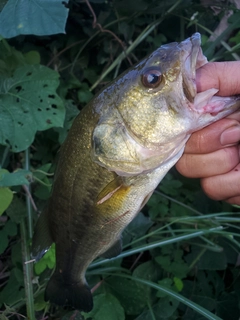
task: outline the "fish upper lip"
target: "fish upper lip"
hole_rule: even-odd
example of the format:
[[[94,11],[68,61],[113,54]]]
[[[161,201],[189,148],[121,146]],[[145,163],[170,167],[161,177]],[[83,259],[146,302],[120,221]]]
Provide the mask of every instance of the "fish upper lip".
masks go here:
[[[197,93],[196,82],[196,70],[202,66],[207,63],[207,58],[203,55],[201,47],[201,37],[199,33],[195,33],[187,40],[182,43],[187,46],[186,50],[190,51],[186,58],[184,64],[185,72],[183,72],[183,89],[187,99],[188,99],[190,103],[193,103],[195,97]]]

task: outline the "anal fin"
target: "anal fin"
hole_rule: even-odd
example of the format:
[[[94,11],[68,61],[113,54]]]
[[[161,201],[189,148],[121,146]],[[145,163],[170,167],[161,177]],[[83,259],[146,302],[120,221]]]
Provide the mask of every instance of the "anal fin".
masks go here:
[[[48,211],[47,207],[46,207],[40,216],[35,227],[34,233],[32,241],[32,249],[31,254],[32,258],[36,260],[37,261],[41,259],[43,255],[47,252],[53,242],[50,232],[49,226],[48,215]]]
[[[101,257],[108,259],[118,256],[122,251],[122,242],[121,238],[119,239],[107,250],[102,254],[101,253]]]

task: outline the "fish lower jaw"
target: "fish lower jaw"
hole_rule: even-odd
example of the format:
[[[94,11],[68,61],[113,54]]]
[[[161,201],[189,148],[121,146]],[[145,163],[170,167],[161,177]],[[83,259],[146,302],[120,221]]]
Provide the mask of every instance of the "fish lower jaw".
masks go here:
[[[215,116],[224,111],[224,112],[231,108],[239,99],[238,97],[225,97],[215,96],[215,94],[220,90],[213,88],[200,93],[199,93],[195,96],[194,103],[189,103],[189,106],[192,111],[196,112],[201,115],[208,114]]]

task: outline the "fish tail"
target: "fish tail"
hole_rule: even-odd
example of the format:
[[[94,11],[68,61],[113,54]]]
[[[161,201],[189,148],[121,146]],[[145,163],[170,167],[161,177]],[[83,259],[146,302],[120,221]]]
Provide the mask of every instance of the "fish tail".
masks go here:
[[[64,305],[69,305],[75,309],[80,310],[86,312],[90,312],[93,307],[93,300],[92,296],[91,291],[87,284],[82,282],[76,282],[72,284],[66,284],[62,276],[55,272],[49,281],[46,288],[45,295],[45,300],[55,304],[63,306]]]

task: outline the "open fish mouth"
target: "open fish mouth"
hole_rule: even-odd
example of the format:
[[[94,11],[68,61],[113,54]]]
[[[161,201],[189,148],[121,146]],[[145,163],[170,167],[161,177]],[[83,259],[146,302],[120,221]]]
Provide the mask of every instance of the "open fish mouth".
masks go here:
[[[203,54],[201,47],[201,37],[199,33],[195,33],[188,39],[187,39],[181,43],[181,47],[182,46],[184,51],[188,51],[188,54],[185,60],[184,65],[183,78],[183,82],[182,84],[184,93],[189,102],[194,103],[194,100],[197,94],[196,81],[196,70],[204,65],[208,62],[206,57]]]
[[[199,114],[209,114],[213,117],[224,111],[233,105],[234,100],[239,100],[239,97],[222,97],[214,95],[220,90],[212,88],[202,92],[197,93],[196,82],[196,70],[209,62],[204,55],[201,48],[201,37],[199,33],[195,33],[188,39],[187,39],[181,43],[183,46],[183,50],[188,50],[189,53],[186,58],[184,65],[185,69],[183,73],[183,90],[186,97],[189,102],[189,108]]]

